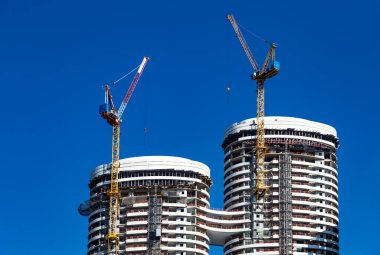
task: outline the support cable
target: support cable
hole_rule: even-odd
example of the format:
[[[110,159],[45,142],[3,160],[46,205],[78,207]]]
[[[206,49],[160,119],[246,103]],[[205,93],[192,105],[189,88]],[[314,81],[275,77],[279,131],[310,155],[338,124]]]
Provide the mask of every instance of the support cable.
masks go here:
[[[240,28],[242,28],[250,34],[260,40],[264,42],[264,43],[271,44],[272,44],[271,42],[260,36],[246,28],[240,24],[241,23],[236,22]]]
[[[139,68],[140,65],[137,66],[132,70],[117,80],[113,82],[113,85],[115,85],[122,80],[128,76],[132,73]]]

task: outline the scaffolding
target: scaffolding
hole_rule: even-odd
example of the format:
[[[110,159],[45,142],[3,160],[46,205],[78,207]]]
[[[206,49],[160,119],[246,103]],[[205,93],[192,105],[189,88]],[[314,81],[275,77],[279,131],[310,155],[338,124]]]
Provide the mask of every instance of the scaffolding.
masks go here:
[[[148,248],[147,255],[161,255],[161,229],[162,207],[162,195],[158,196],[157,185],[154,185],[153,194],[151,194],[149,198],[148,226],[148,245],[147,243]]]
[[[292,186],[291,167],[291,157],[288,152],[287,142],[285,144],[285,150],[283,154],[279,156],[279,241],[280,255],[292,255],[292,195],[291,184]]]

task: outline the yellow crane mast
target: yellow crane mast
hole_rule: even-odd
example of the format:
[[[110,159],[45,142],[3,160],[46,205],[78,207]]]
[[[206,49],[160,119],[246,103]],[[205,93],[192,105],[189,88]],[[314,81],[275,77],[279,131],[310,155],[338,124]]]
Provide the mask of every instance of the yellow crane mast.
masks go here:
[[[269,187],[265,184],[265,156],[267,149],[265,142],[265,129],[264,120],[265,114],[264,86],[265,80],[274,76],[279,72],[280,65],[275,59],[275,52],[276,44],[272,43],[262,68],[260,69],[249,48],[247,43],[244,38],[237,23],[232,14],[226,16],[231,24],[255,72],[251,76],[251,80],[256,80],[257,84],[257,96],[256,100],[257,108],[256,123],[257,127],[256,132],[256,149],[255,153],[256,167],[256,185],[255,189],[256,195],[256,203],[262,195],[264,200]],[[268,68],[269,60],[272,60],[272,65]]]
[[[126,94],[120,107],[117,112],[114,105],[110,91],[110,85],[105,85],[105,103],[99,106],[99,114],[112,126],[112,159],[110,177],[109,204],[109,219],[108,234],[106,235],[108,255],[118,255],[119,237],[118,225],[119,217],[119,197],[118,176],[120,164],[119,160],[120,144],[120,130],[121,118],[142,73],[149,59],[148,57],[144,57]],[[126,77],[126,75],[113,83],[114,85]]]

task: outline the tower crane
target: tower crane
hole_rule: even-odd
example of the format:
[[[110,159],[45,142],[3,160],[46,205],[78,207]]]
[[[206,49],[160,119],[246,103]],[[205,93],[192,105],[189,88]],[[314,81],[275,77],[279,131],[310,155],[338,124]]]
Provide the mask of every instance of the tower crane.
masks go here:
[[[256,203],[262,195],[264,200],[269,187],[265,184],[265,171],[264,173],[265,156],[267,149],[264,136],[265,135],[264,116],[265,116],[264,109],[264,84],[267,79],[276,75],[279,71],[280,66],[279,62],[275,60],[275,50],[277,46],[275,43],[272,43],[263,65],[264,66],[260,69],[250,50],[247,43],[244,38],[237,23],[232,14],[226,16],[230,22],[240,42],[242,47],[250,62],[255,72],[251,76],[251,80],[256,80],[257,84],[257,100],[256,98],[257,111],[256,126],[257,124],[256,135],[256,146],[255,151],[256,157],[255,161],[256,165],[256,178],[257,178],[255,190],[256,196]],[[271,59],[272,64],[268,66]]]
[[[132,95],[140,77],[149,59],[148,57],[144,57],[125,96],[117,112],[114,104],[109,85],[105,85],[105,103],[99,106],[99,113],[112,127],[112,159],[110,177],[109,204],[109,220],[108,233],[106,237],[108,250],[108,255],[118,255],[119,237],[118,229],[119,211],[119,200],[118,177],[120,164],[119,159],[120,137],[120,125],[122,121],[121,118],[128,103]],[[126,76],[113,83],[115,84]]]

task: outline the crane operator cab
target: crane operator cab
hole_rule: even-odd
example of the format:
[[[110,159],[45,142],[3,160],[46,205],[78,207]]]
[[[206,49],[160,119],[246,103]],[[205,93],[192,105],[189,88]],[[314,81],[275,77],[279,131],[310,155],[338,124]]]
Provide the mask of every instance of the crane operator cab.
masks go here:
[[[120,124],[120,119],[117,113],[113,103],[111,94],[110,93],[110,89],[108,85],[106,85],[105,88],[105,103],[100,105],[99,108],[99,113],[111,126]]]
[[[116,113],[116,112],[110,110],[110,108],[109,104],[101,104],[99,107],[99,114],[111,125],[120,124],[120,121]]]
[[[275,60],[270,67],[266,71],[262,72],[263,71],[256,72],[251,75],[251,79],[253,80],[262,79],[270,78],[274,76],[279,72],[280,68],[280,62]]]

